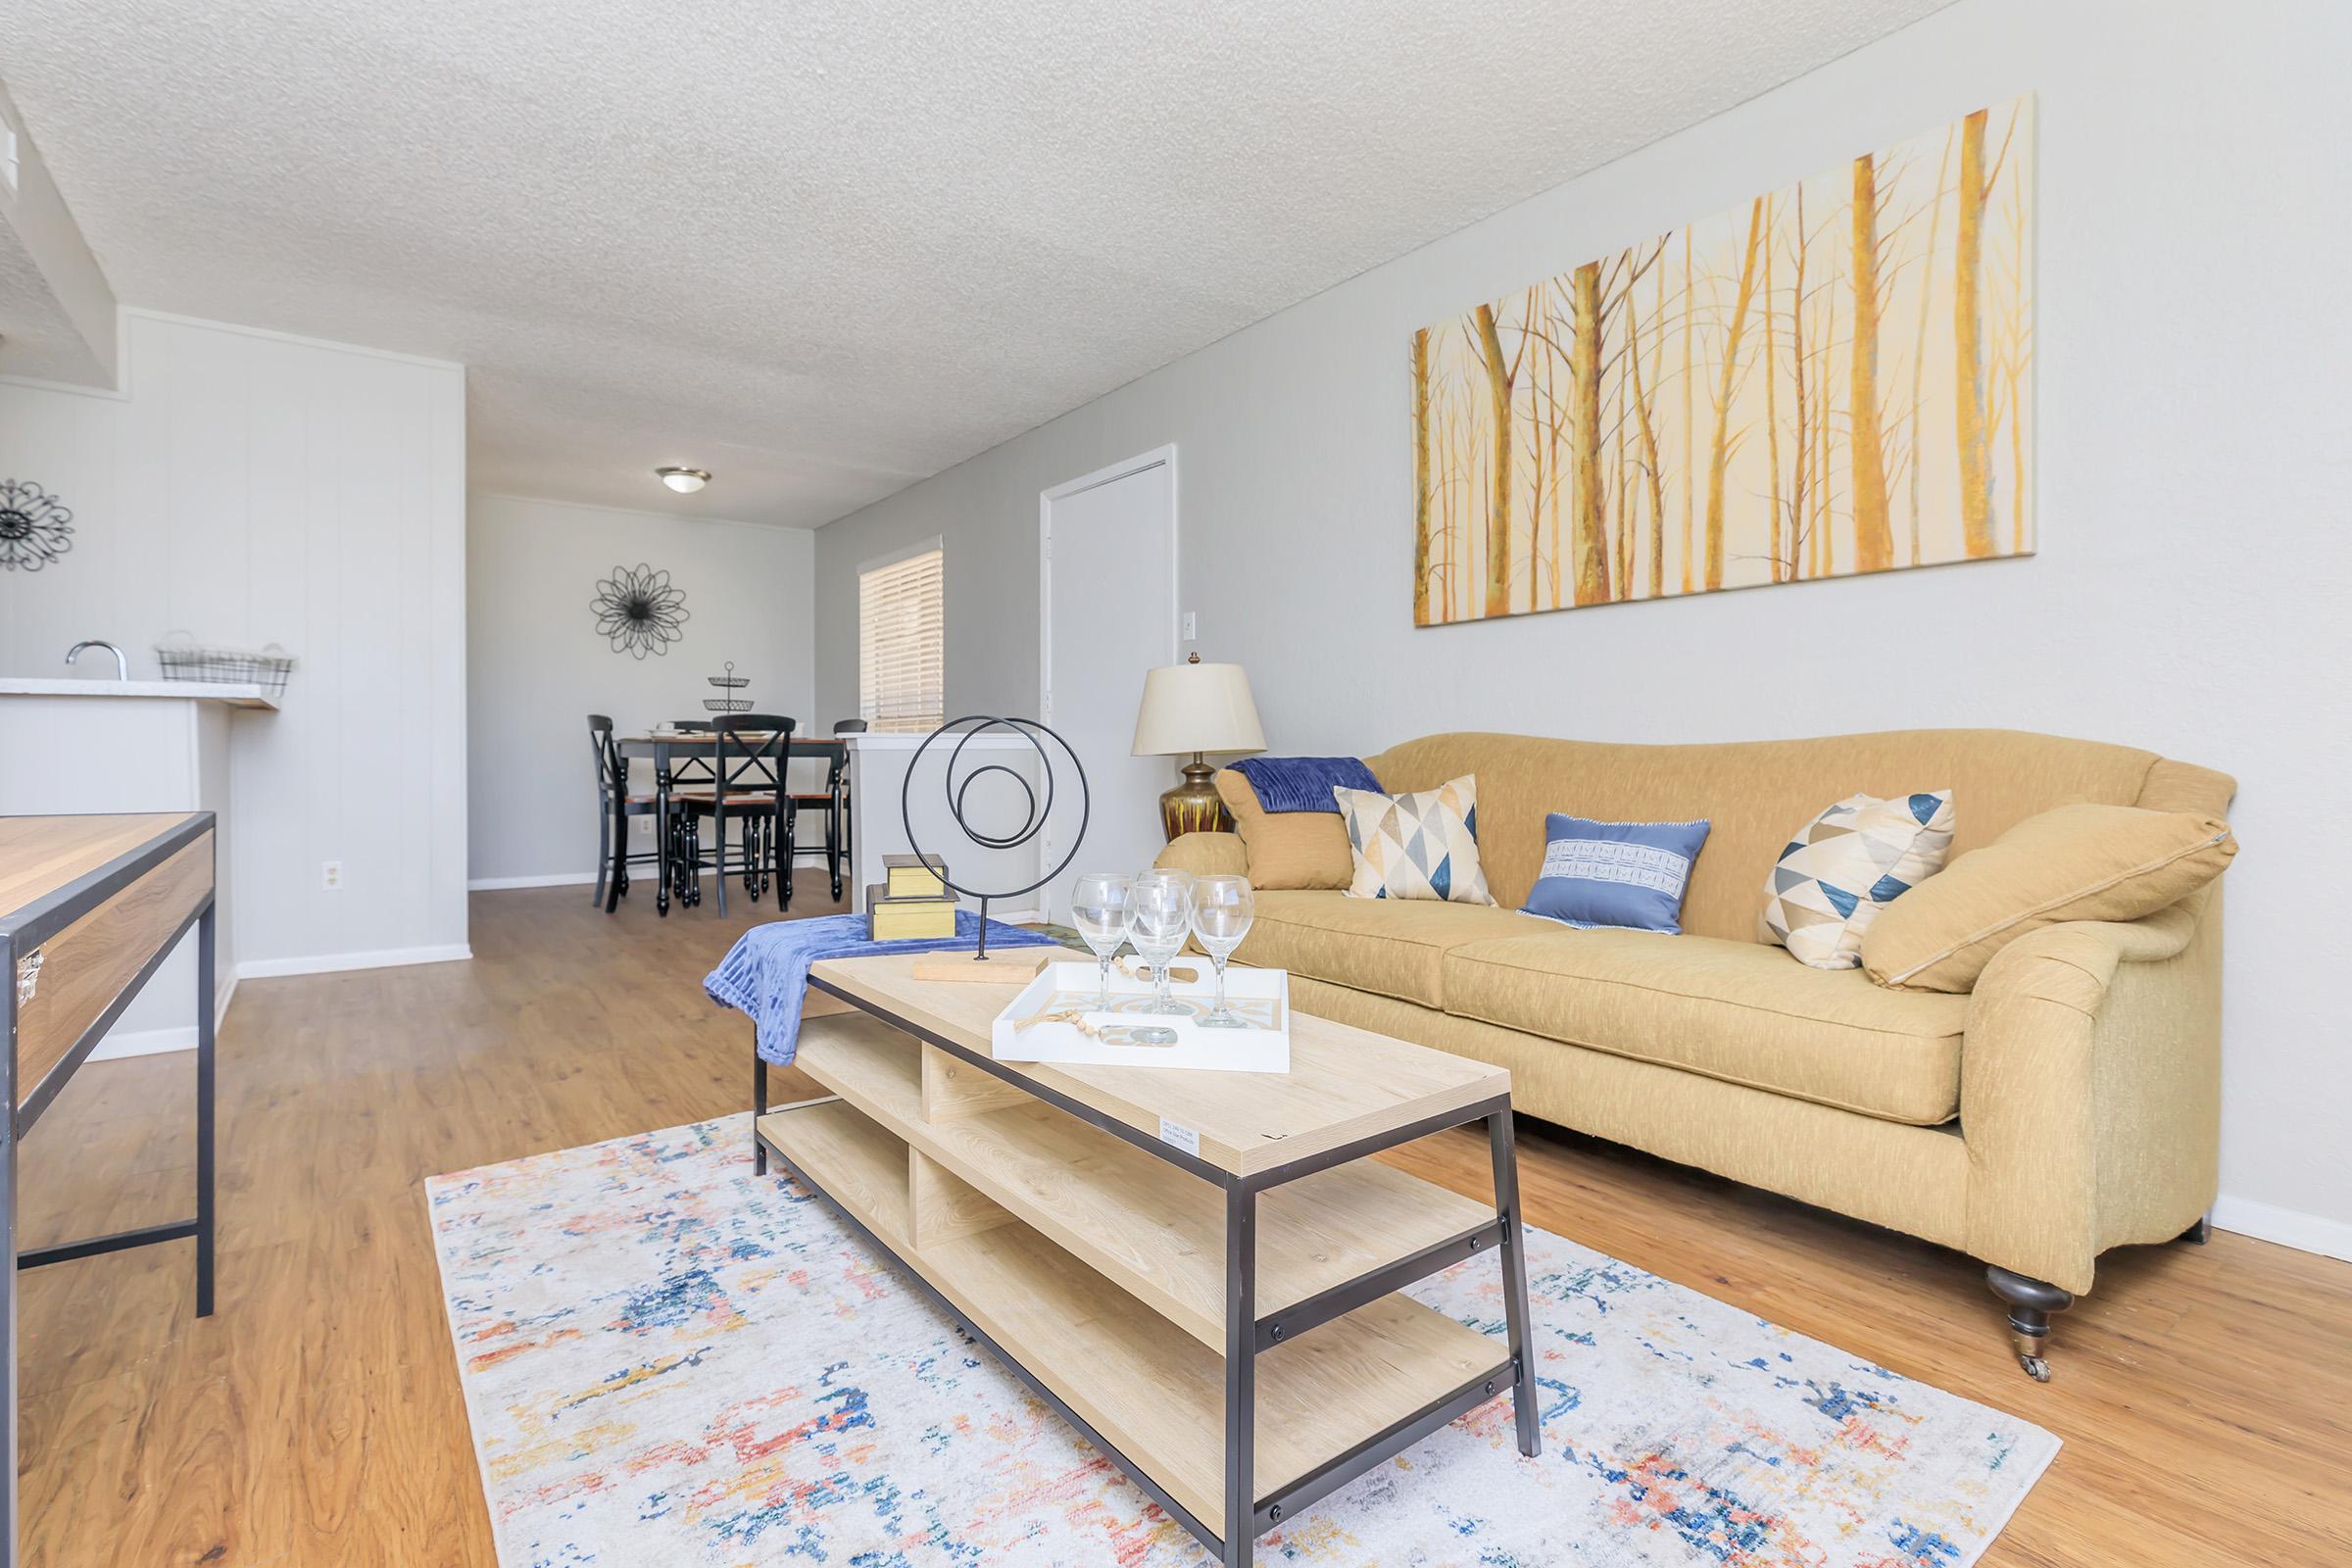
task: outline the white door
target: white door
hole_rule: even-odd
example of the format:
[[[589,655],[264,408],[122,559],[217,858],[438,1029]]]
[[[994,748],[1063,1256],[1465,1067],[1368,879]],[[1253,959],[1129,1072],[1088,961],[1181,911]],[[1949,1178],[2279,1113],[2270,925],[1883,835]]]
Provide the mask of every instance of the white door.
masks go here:
[[[1177,662],[1177,549],[1175,448],[1167,447],[1044,492],[1041,501],[1043,721],[1068,741],[1085,769],[1091,796],[1091,816],[1074,860],[1043,893],[1048,918],[1066,918],[1068,886],[1081,871],[1141,871],[1164,846],[1156,797],[1177,780],[1177,760],[1129,755],[1146,672]],[[1050,868],[1067,853],[1077,817],[1057,805],[1045,836],[1050,841],[1040,869]]]

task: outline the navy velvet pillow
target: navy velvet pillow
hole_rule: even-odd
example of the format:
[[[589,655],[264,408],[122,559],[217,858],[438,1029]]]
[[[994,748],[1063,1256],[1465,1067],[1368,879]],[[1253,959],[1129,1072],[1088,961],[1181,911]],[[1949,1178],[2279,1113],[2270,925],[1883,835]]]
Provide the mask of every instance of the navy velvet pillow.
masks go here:
[[[1679,916],[1692,868],[1711,828],[1707,820],[1674,823],[1609,823],[1554,812],[1546,816],[1546,847],[1543,865],[1523,910],[1580,928],[1614,927],[1680,934]]]
[[[1377,792],[1381,787],[1366,763],[1354,757],[1305,758],[1280,758],[1259,756],[1239,760],[1232,765],[1250,782],[1263,811],[1277,813],[1340,810],[1331,792],[1337,787]]]

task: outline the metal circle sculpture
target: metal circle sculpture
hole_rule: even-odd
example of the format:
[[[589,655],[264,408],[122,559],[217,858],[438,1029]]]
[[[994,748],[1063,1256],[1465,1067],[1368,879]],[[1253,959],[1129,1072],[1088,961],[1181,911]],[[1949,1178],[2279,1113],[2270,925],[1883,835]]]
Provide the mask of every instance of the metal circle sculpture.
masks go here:
[[[911,852],[949,890],[979,901],[977,960],[987,959],[988,903],[1029,893],[1059,876],[1073,861],[1089,822],[1092,801],[1083,765],[1066,740],[1037,720],[969,714],[943,724],[923,740],[909,760],[902,785],[902,820]],[[942,781],[944,798],[956,827],[973,846],[994,851],[1017,849],[1036,840],[1048,823],[1058,786],[1055,761],[1044,743],[1049,738],[1063,754],[1080,789],[1078,825],[1065,856],[1031,882],[1015,887],[986,889],[950,878],[945,858],[925,851],[915,831],[911,804],[915,776],[932,745],[953,736],[955,745],[947,754]],[[1003,775],[1020,788],[1022,807],[1017,824],[993,830],[976,825],[969,814],[972,785],[994,773]],[[1038,759],[1043,794],[1020,769],[1003,762],[977,762],[964,768],[965,750],[977,736],[1002,732],[1024,740]]]

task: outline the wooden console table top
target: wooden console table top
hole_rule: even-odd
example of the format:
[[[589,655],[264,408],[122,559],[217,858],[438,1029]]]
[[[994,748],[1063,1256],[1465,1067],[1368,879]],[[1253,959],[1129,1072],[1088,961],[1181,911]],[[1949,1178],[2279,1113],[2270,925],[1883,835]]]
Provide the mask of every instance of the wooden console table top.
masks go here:
[[[93,815],[0,816],[0,922],[154,839],[198,813],[160,812]]]

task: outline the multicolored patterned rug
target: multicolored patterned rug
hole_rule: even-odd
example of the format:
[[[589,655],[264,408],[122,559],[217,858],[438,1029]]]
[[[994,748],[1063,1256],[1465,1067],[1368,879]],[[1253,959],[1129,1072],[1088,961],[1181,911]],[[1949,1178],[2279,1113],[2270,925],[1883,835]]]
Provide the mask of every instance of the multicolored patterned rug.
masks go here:
[[[747,1118],[741,1115],[436,1178],[427,1185],[454,1339],[502,1568],[1042,1565],[1200,1568],[1207,1553],[788,1178],[754,1176]],[[1260,1562],[1363,1567],[1550,1564],[1965,1568],[1994,1538],[2060,1446],[2034,1426],[1909,1380],[1542,1231],[1529,1232],[1530,1278],[1545,1448],[1533,1462],[1516,1454],[1507,1400],[1495,1402],[1350,1485],[1257,1545]],[[1497,1270],[1481,1258],[1423,1284],[1414,1294],[1469,1323],[1499,1330]]]

